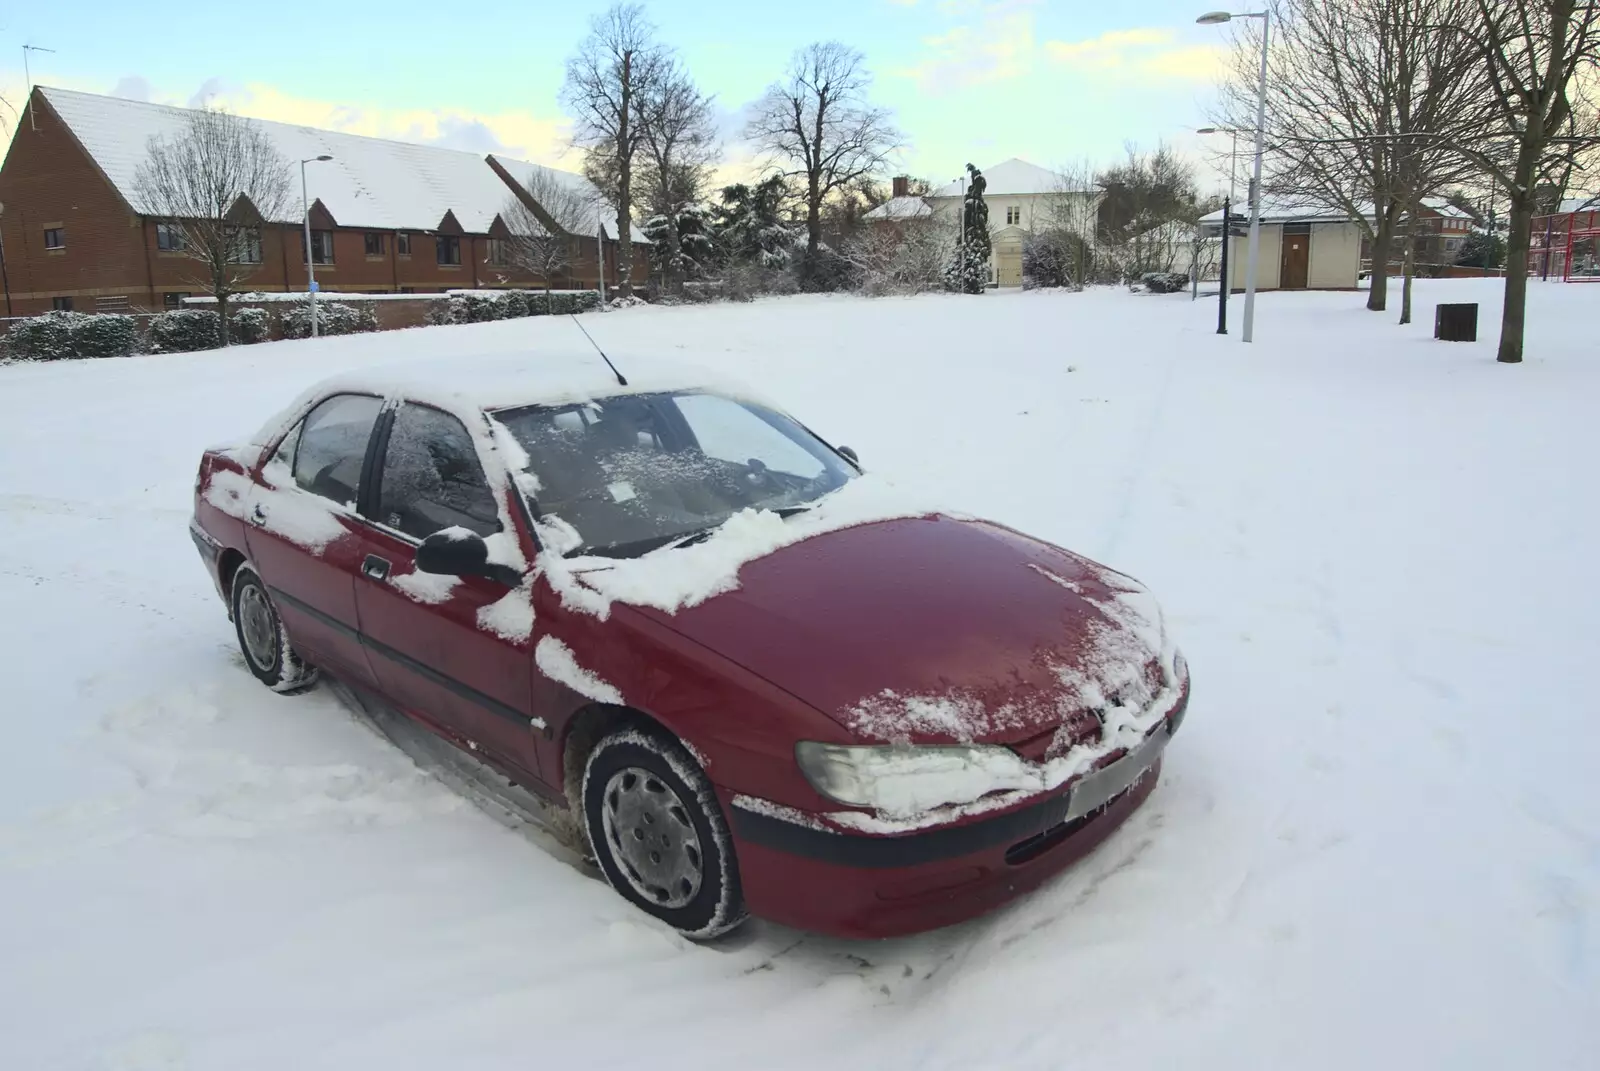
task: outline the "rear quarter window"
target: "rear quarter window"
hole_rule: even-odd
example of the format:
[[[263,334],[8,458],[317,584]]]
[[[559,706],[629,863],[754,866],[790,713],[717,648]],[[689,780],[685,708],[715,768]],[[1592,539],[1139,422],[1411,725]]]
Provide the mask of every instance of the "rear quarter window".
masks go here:
[[[304,490],[339,503],[354,505],[359,494],[361,473],[372,431],[383,405],[379,398],[363,395],[338,395],[326,399],[311,411],[302,423],[294,449],[293,474],[295,483]]]

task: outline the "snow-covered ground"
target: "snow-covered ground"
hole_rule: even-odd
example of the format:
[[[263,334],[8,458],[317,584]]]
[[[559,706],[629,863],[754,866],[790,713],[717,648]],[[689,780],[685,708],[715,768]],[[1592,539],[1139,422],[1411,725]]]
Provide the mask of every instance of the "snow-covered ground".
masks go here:
[[[917,938],[857,945],[756,924],[709,948],[681,941],[531,838],[497,824],[352,716],[329,689],[285,699],[252,680],[184,527],[200,448],[250,431],[314,379],[343,368],[427,353],[498,351],[574,341],[570,322],[539,319],[106,362],[0,368],[0,726],[0,1068],[572,1068],[576,1067],[1105,1068],[1593,1067],[1600,1041],[1600,701],[1600,555],[1596,555],[1600,288],[1534,285],[1527,365],[1493,364],[1498,285],[1469,280],[1419,284],[1418,324],[1401,329],[1350,294],[1264,295],[1254,347],[1214,336],[1211,304],[1117,292],[877,300],[805,298],[712,308],[638,309],[585,321],[626,369],[651,350],[733,371],[884,473],[1132,572],[1160,595],[1194,672],[1195,698],[1151,802],[1095,854],[1039,892],[983,920]],[[1484,301],[1481,343],[1451,346],[1428,339],[1435,301]]]

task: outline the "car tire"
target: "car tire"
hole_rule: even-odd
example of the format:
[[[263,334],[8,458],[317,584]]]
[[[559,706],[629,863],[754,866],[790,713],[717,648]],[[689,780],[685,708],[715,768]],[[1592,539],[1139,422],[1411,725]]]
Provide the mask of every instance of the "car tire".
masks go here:
[[[582,786],[583,822],[595,860],[611,886],[626,899],[693,940],[709,940],[738,927],[747,917],[728,825],[708,780],[683,747],[664,732],[633,728],[615,732],[601,739],[587,757]]]
[[[231,610],[240,649],[246,664],[256,678],[277,692],[288,694],[304,690],[312,686],[317,678],[317,670],[302,659],[293,648],[265,585],[252,568],[242,565],[235,574],[231,588]]]

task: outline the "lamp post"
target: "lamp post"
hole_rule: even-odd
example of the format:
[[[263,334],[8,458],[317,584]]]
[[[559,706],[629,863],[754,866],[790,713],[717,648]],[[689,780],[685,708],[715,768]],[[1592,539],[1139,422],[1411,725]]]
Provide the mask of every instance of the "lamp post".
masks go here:
[[[1196,130],[1197,134],[1203,135],[1220,134],[1225,133],[1230,135],[1230,172],[1229,201],[1235,200],[1236,193],[1237,138],[1240,131],[1236,128],[1202,127]]]
[[[1195,22],[1205,25],[1222,24],[1237,18],[1258,18],[1262,20],[1262,46],[1259,78],[1253,173],[1250,191],[1250,221],[1245,301],[1243,317],[1242,340],[1247,343],[1253,341],[1253,319],[1259,258],[1261,199],[1260,195],[1263,152],[1270,27],[1270,20],[1267,11],[1240,13],[1213,11],[1200,16]]]
[[[967,267],[966,260],[967,224],[965,206],[965,196],[966,174],[959,175],[957,180],[960,191],[960,197],[958,205],[958,220],[960,248],[959,273],[960,283],[963,293],[965,292]]]
[[[303,216],[310,310],[310,333],[312,338],[318,337],[318,321],[316,305],[317,291],[314,275],[314,258],[309,213],[309,202],[307,193],[306,164],[312,162],[326,162],[332,160],[331,155],[324,154],[309,158],[305,158],[300,161],[302,181]]]

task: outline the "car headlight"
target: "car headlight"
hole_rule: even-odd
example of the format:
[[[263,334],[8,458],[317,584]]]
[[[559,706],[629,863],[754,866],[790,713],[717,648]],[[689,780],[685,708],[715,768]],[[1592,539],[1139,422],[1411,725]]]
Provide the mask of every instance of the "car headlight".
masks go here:
[[[969,803],[996,791],[1040,787],[1040,774],[1013,752],[1002,746],[849,746],[800,741],[796,746],[796,760],[810,784],[823,796],[843,804],[870,807],[888,816],[907,817],[941,806]]]

